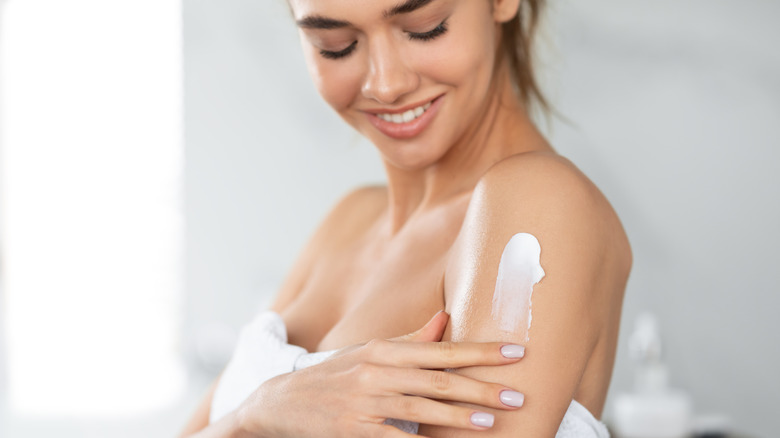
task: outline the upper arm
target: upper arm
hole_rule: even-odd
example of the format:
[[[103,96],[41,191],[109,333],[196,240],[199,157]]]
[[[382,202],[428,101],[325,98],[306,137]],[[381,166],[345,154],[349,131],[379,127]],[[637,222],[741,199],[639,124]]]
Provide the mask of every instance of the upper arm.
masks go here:
[[[482,179],[475,190],[462,230],[454,245],[452,256],[446,270],[445,297],[451,320],[444,338],[456,341],[505,341],[526,345],[526,355],[519,363],[497,367],[475,367],[460,369],[455,371],[483,381],[498,382],[525,394],[524,407],[514,411],[487,410],[496,416],[495,426],[489,431],[446,430],[438,427],[423,426],[420,433],[429,436],[523,436],[535,437],[554,436],[579,384],[589,358],[599,340],[604,302],[609,299],[602,286],[606,276],[615,276],[621,269],[614,269],[614,239],[611,235],[611,208],[595,187],[569,163],[561,158],[543,156],[508,158],[492,168]],[[545,276],[534,286],[531,300],[532,320],[526,343],[524,326],[506,332],[492,314],[493,299],[501,256],[511,237],[520,232],[535,236],[541,247],[540,260]]]
[[[355,189],[340,199],[327,215],[304,246],[282,284],[273,303],[270,308],[280,314],[289,304],[293,302],[305,285],[320,254],[331,243],[339,240],[344,232],[350,232],[350,229],[354,230],[355,222],[360,222],[373,215],[380,206],[384,205],[383,196],[385,191],[384,187],[376,186],[366,186]]]

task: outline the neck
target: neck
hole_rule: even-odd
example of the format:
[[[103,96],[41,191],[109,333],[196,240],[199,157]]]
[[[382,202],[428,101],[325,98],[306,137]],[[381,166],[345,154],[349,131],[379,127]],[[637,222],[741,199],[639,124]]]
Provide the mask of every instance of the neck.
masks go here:
[[[515,96],[507,69],[500,69],[499,77],[494,81],[490,98],[479,113],[483,114],[441,158],[425,168],[412,170],[400,169],[385,160],[384,164],[388,179],[389,221],[391,235],[396,235],[411,218],[432,208],[470,195],[481,177],[491,166],[512,155],[537,150],[553,150],[532,122],[526,110]]]

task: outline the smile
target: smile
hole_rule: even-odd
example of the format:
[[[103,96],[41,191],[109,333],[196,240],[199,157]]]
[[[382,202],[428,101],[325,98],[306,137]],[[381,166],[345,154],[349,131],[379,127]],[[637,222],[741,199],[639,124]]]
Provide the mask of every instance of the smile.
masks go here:
[[[407,123],[412,121],[421,116],[426,110],[430,108],[431,102],[427,103],[402,113],[398,113],[392,114],[388,113],[382,114],[383,113],[376,114],[376,116],[388,122],[399,124],[402,123]]]
[[[364,111],[372,125],[383,134],[394,139],[409,139],[417,136],[423,132],[431,123],[435,117],[441,105],[444,95],[440,95],[433,99],[422,104],[417,104],[413,107],[401,108],[395,111],[378,109]]]

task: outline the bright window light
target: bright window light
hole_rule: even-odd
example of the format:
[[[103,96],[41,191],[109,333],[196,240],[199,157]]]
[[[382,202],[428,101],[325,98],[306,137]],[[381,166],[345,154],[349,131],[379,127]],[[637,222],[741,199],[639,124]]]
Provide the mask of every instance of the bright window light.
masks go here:
[[[3,320],[7,339],[8,405],[16,414],[54,416],[128,416],[159,409],[175,401],[184,388],[184,374],[177,352],[182,269],[183,226],[181,190],[183,185],[181,0],[0,0],[3,8],[0,25],[0,155],[2,277],[5,300]]]

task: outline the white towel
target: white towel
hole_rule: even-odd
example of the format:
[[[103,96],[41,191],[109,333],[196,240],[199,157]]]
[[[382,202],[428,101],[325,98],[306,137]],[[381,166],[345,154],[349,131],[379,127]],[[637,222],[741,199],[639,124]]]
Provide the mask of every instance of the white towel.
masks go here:
[[[286,328],[280,316],[273,312],[267,311],[259,314],[247,325],[242,328],[232,357],[220,378],[213,396],[209,418],[212,423],[238,408],[262,383],[276,376],[293,371],[296,360],[307,352],[304,348],[288,344]]]
[[[562,421],[555,438],[611,438],[606,426],[592,415],[590,411],[581,404],[575,400],[572,400]]]

